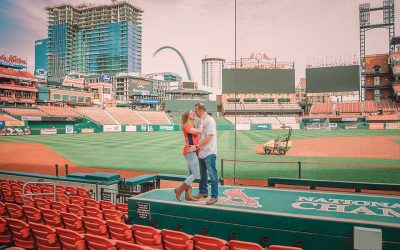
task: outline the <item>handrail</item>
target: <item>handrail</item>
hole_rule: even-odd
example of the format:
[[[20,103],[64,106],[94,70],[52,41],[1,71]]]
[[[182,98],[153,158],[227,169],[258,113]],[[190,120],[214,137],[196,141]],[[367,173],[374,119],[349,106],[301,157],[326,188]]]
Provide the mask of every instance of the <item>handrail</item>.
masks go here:
[[[54,199],[55,202],[56,200],[56,193],[55,184],[52,182],[26,182],[23,186],[22,191],[24,196],[30,196],[49,195],[53,195]],[[29,194],[25,193],[26,189],[25,191],[26,184],[27,185],[30,184],[52,184],[53,186],[53,193],[33,193]]]

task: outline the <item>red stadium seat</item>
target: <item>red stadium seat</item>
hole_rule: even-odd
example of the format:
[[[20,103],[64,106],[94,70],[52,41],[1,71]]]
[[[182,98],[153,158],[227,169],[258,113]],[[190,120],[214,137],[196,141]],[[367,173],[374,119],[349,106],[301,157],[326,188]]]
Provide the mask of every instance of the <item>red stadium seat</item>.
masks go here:
[[[13,190],[13,191],[15,202],[16,203],[20,205],[23,204],[23,200],[22,197],[23,199],[22,191],[20,190]]]
[[[103,209],[103,213],[105,220],[110,220],[120,222],[124,220],[124,214],[120,211],[117,210]]]
[[[55,210],[59,212],[66,212],[68,211],[66,205],[63,203],[56,201],[52,201],[50,202],[51,206],[51,209]]]
[[[86,189],[82,188],[77,188],[77,192],[79,197],[86,198],[91,198],[88,191]]]
[[[102,211],[94,207],[86,206],[84,208],[85,215],[89,217],[94,217],[99,219],[102,220],[104,219]]]
[[[41,213],[37,208],[29,206],[22,206],[22,209],[26,217],[28,222],[38,223],[43,224],[44,222],[43,218]]]
[[[70,196],[69,199],[71,204],[77,205],[81,207],[84,207],[85,205],[85,203],[84,198],[77,196]]]
[[[287,246],[276,245],[272,245],[268,247],[268,250],[302,250],[302,248]]]
[[[126,203],[117,203],[116,206],[116,210],[118,210],[124,213],[125,214],[129,213],[128,212],[128,204]]]
[[[2,202],[0,202],[0,217],[8,217],[8,215],[5,204]]]
[[[152,248],[150,248],[133,243],[121,241],[116,241],[116,244],[117,250],[152,250]]]
[[[14,193],[12,192],[11,188],[2,188],[2,191],[3,199],[5,202],[14,203],[15,201]]]
[[[91,217],[83,216],[81,217],[86,233],[96,235],[103,237],[109,238],[109,234],[108,231],[107,226],[104,220],[101,220],[97,218]]]
[[[57,196],[58,194],[62,194],[65,195],[66,189],[64,186],[56,186],[56,192]]]
[[[59,212],[51,209],[42,209],[41,212],[46,225],[48,225],[52,227],[64,227],[61,216]]]
[[[12,203],[5,203],[6,208],[9,215],[12,218],[21,220],[26,221],[26,219],[22,209],[19,205]]]
[[[80,217],[77,216],[77,215],[64,212],[60,212],[61,217],[66,229],[72,230],[79,233],[85,233],[84,228]]]
[[[154,249],[161,249],[163,248],[162,243],[160,232],[160,231],[152,227],[141,225],[135,224],[131,227],[134,233],[135,242],[140,245],[151,247]]]
[[[30,228],[35,239],[37,245],[39,249],[44,250],[61,250],[61,246],[59,241],[57,237],[55,229],[47,225],[40,224],[34,223],[29,223]]]
[[[66,187],[66,194],[69,196],[77,196],[78,194],[77,188],[75,187],[68,186],[70,187]]]
[[[111,239],[119,240],[127,242],[134,242],[133,233],[131,228],[132,227],[122,222],[110,221],[106,221],[107,227],[108,225],[108,231],[109,229]]]
[[[83,207],[79,206],[80,205],[70,204],[66,204],[67,209],[69,213],[74,214],[78,216],[83,216],[84,214],[84,212]]]
[[[104,209],[116,210],[116,208],[114,204],[108,201],[99,201],[102,211]]]
[[[40,209],[43,208],[49,209],[51,208],[51,204],[48,200],[41,198],[35,198],[36,207]]]
[[[54,191],[53,186],[46,186],[41,188],[42,193],[46,193],[50,194],[55,192],[55,189]],[[42,197],[46,200],[50,201],[54,201],[54,195],[45,195]]]
[[[89,234],[85,234],[84,238],[86,242],[86,244],[89,250],[114,250],[118,249],[115,247],[115,242],[112,241],[106,238],[100,236]]]
[[[193,242],[192,238],[193,236],[182,232],[164,229],[161,232],[162,237],[164,245],[165,250],[189,250],[194,249],[193,246]]]
[[[85,250],[86,248],[84,239],[84,235],[76,232],[76,231],[60,228],[55,228],[56,232],[58,236],[63,250]]]
[[[229,249],[232,250],[264,250],[264,248],[260,246],[260,245],[256,243],[240,241],[236,240],[230,240],[228,243]]]
[[[57,201],[58,201],[65,204],[69,204],[70,202],[69,197],[63,194],[57,194],[56,199],[57,197]]]
[[[96,201],[96,200],[88,198],[85,198],[84,201],[85,201],[85,205],[88,206],[93,207],[99,209],[100,209],[100,205],[99,202]]]
[[[13,236],[13,240],[16,246],[28,249],[30,249],[34,248],[35,243],[33,237],[30,232],[30,229],[28,224],[21,220],[9,218],[6,218],[7,225]]]
[[[11,233],[7,227],[6,222],[6,220],[4,218],[0,217],[0,245],[3,244],[7,244],[12,242],[12,237]]]
[[[22,199],[23,205],[32,206],[32,207],[36,207],[36,203],[35,202],[31,197],[27,196],[23,196]]]
[[[228,250],[227,242],[224,240],[217,238],[206,236],[196,234],[196,235],[193,236],[193,240],[195,245],[195,249],[198,250]]]

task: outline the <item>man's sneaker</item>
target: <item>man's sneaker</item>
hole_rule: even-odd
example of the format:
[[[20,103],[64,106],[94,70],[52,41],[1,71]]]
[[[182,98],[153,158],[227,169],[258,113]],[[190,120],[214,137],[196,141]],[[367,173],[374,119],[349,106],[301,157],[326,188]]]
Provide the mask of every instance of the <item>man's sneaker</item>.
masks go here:
[[[199,194],[192,196],[194,198],[198,200],[202,198],[207,198],[208,196],[208,194],[200,194],[199,192]]]
[[[207,202],[206,204],[209,205],[216,203],[218,200],[217,198],[210,198]]]

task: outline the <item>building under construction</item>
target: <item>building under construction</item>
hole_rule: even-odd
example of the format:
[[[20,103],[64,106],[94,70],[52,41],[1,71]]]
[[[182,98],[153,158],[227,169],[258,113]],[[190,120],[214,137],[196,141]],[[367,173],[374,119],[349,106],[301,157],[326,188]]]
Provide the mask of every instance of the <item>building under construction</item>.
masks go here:
[[[47,49],[48,65],[48,77],[49,81],[56,81],[60,82],[66,74],[77,72],[88,74],[114,74],[120,72],[141,72],[141,42],[142,32],[141,28],[142,10],[126,2],[121,2],[113,1],[108,5],[103,5],[85,4],[74,6],[67,4],[46,7],[48,14],[48,45]]]

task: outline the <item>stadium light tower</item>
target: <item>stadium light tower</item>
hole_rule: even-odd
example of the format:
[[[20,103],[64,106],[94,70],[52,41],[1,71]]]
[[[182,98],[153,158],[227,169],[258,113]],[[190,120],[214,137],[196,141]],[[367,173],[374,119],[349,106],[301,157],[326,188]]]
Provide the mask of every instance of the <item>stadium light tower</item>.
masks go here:
[[[395,35],[395,25],[394,27],[395,19],[394,4],[394,0],[383,0],[383,6],[371,8],[369,3],[359,5],[359,11],[360,33],[360,54],[361,74],[361,78],[360,99],[363,100],[365,99],[365,83],[366,79],[365,68],[365,50],[366,44],[365,40],[366,36],[366,31],[378,28],[387,28],[389,32],[389,54],[395,50],[395,46],[390,44],[390,42]],[[376,11],[383,11],[383,23],[373,24],[370,23],[370,13]]]

